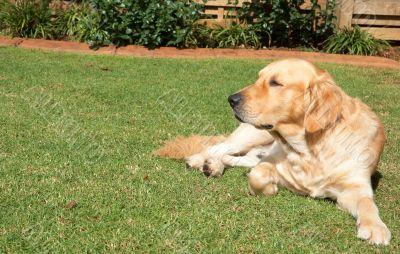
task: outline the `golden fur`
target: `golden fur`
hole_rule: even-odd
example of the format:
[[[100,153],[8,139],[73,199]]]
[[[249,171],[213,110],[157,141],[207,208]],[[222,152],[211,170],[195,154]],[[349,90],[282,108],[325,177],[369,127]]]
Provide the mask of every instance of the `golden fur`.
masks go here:
[[[174,139],[169,141],[161,148],[153,152],[153,155],[175,159],[184,159],[192,155],[199,153],[207,148],[211,146],[222,142],[226,140],[226,136],[203,136],[195,135],[189,137],[179,136]]]
[[[177,158],[177,154],[184,156],[189,167],[198,168],[208,176],[221,176],[226,166],[244,166],[253,168],[248,176],[250,193],[255,194],[273,195],[278,191],[278,187],[284,187],[300,194],[320,198],[330,198],[336,200],[339,207],[353,215],[357,220],[358,236],[374,244],[389,244],[391,237],[390,232],[379,216],[378,210],[374,202],[370,176],[375,172],[384,144],[384,129],[377,116],[362,102],[347,95],[335,83],[329,74],[306,61],[295,59],[287,59],[271,63],[259,72],[259,77],[255,83],[230,96],[229,101],[237,118],[243,123],[227,138],[215,141],[212,145],[199,145],[197,150],[192,147],[196,142],[192,142],[191,148],[183,152],[185,139],[176,140],[166,146],[174,149],[161,149],[160,155]]]

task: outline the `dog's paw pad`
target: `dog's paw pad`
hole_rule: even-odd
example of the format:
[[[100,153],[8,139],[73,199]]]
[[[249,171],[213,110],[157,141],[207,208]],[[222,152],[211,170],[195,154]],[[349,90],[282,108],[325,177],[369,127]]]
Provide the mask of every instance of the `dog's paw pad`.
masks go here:
[[[202,170],[204,175],[208,177],[210,177],[211,173],[212,173],[209,166],[207,165],[209,164],[204,164]]]
[[[214,159],[209,159],[205,161],[205,163],[202,168],[202,172],[208,177],[218,177],[222,176],[224,168],[224,166],[221,161]]]

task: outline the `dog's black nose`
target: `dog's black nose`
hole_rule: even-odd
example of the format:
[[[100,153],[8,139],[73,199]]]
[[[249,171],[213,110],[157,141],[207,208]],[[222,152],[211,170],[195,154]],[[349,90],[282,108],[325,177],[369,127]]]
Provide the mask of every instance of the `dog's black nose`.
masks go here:
[[[241,93],[238,93],[234,94],[228,97],[228,101],[231,106],[232,107],[233,107],[237,106],[240,102],[242,98],[240,94]]]

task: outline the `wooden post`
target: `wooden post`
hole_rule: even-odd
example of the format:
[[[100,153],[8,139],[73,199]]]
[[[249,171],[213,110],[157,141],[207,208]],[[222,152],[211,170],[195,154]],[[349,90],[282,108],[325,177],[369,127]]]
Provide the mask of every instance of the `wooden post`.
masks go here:
[[[338,0],[337,3],[336,9],[336,13],[338,25],[339,28],[343,28],[346,27],[351,28],[354,8],[354,0]]]
[[[224,19],[224,7],[219,7],[218,10],[217,19],[220,21]]]

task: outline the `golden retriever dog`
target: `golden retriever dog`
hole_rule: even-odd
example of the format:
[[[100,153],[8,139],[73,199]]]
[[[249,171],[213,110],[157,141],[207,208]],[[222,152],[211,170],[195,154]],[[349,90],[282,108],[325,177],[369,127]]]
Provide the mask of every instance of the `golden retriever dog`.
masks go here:
[[[370,108],[359,100],[348,96],[335,83],[330,75],[307,61],[296,59],[286,59],[271,63],[259,72],[259,76],[255,83],[230,96],[228,100],[237,119],[242,123],[231,135],[216,137],[193,136],[188,138],[180,137],[167,143],[164,147],[154,153],[158,155],[173,158],[185,158],[188,167],[200,169],[207,176],[222,176],[225,167],[240,166],[252,168],[248,176],[249,191],[253,194],[274,195],[280,186],[297,193],[317,198],[330,198],[336,201],[339,208],[352,214],[357,219],[357,236],[374,244],[389,245],[391,233],[379,216],[378,209],[374,201],[371,177],[375,171],[383,149],[385,139],[383,127],[380,121]]]

